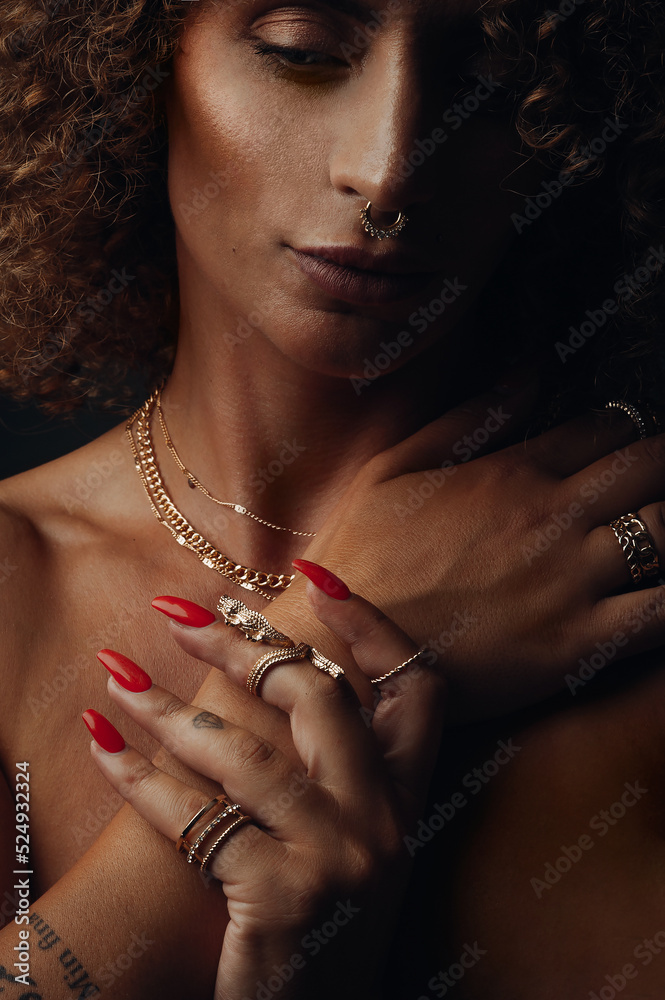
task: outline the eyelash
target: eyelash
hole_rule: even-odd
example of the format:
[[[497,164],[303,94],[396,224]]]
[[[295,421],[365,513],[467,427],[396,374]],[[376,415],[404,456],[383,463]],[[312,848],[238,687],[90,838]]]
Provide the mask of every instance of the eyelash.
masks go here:
[[[336,63],[340,66],[344,65],[343,61],[324,53],[311,50],[280,46],[259,41],[253,47],[255,53],[261,56],[280,73],[288,69],[293,69],[297,70],[318,68],[332,62]],[[321,57],[319,62],[311,63],[297,63],[298,57],[311,57],[309,56]],[[290,61],[291,65],[287,65]]]
[[[253,45],[254,52],[265,59],[275,70],[277,75],[282,75],[290,69],[295,71],[321,68],[327,64],[334,63],[339,67],[347,65],[344,61],[322,52],[287,46],[281,46],[259,41]],[[482,105],[486,113],[504,109],[515,98],[515,93],[509,88],[499,84],[497,91],[484,101]],[[461,86],[454,92],[453,97],[460,97],[474,88],[478,82],[477,74],[464,75],[456,73],[456,79],[461,80]],[[298,58],[304,59],[312,56],[319,57],[319,62],[297,62]]]

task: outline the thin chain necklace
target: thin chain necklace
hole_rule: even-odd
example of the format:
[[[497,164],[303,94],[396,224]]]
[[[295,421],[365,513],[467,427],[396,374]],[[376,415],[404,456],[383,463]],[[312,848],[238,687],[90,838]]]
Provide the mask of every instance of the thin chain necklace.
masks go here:
[[[208,498],[218,505],[230,508],[236,512],[247,516],[271,529],[287,532],[295,536],[308,537],[315,537],[316,533],[312,532],[299,531],[276,525],[263,519],[243,506],[235,503],[221,501],[213,496],[186,467],[178,455],[167,428],[162,408],[161,401],[162,385],[156,391],[156,407],[165,442],[177,466],[185,476],[191,488],[199,490]]]
[[[175,506],[165,489],[156,462],[150,428],[150,418],[154,409],[158,390],[155,390],[142,406],[138,408],[126,424],[126,431],[135,461],[135,465],[157,520],[166,526],[178,543],[194,552],[202,563],[243,588],[257,593],[268,600],[273,600],[276,595],[269,594],[266,589],[286,589],[293,580],[293,575],[266,573],[238,564],[215,548],[192,526]],[[131,429],[136,422],[136,443]]]

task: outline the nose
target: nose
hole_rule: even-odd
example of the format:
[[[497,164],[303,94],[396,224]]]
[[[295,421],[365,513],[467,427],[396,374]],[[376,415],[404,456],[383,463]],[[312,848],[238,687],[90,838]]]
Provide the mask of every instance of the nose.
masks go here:
[[[413,43],[406,39],[398,46],[395,40],[385,39],[383,44],[378,43],[375,52],[355,80],[349,84],[341,108],[338,140],[330,164],[331,181],[336,190],[359,197],[372,203],[372,217],[379,225],[385,221],[380,213],[393,215],[418,203],[427,203],[440,185],[436,183],[436,155],[424,156],[418,144],[427,131],[423,82]]]

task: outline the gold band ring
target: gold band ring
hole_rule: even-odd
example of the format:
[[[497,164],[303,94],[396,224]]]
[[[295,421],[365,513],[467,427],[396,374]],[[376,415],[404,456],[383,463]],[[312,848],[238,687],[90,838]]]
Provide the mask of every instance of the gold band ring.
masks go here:
[[[222,844],[225,838],[241,825],[252,821],[251,817],[241,811],[239,804],[232,802],[225,793],[221,793],[199,810],[186,826],[178,839],[176,846],[179,853],[186,853],[189,864],[196,860],[203,870],[215,849]],[[188,841],[187,836],[199,820],[217,804],[223,807],[205,827],[192,842]],[[229,823],[210,847],[206,851],[205,842],[225,819]]]
[[[418,650],[413,656],[381,676],[370,680],[372,684],[376,685],[401,672],[413,663],[424,653],[428,651],[426,646],[425,648]]]
[[[624,412],[633,422],[638,432],[640,439],[645,439],[651,435],[661,433],[661,427],[656,412],[649,404],[638,400],[637,404],[633,404],[622,400],[612,400],[607,403],[605,409],[610,410],[615,409]]]
[[[636,513],[628,513],[611,522],[610,526],[620,544],[628,565],[633,583],[637,586],[641,583],[644,577],[655,575],[659,570],[659,560],[655,545],[646,525]]]

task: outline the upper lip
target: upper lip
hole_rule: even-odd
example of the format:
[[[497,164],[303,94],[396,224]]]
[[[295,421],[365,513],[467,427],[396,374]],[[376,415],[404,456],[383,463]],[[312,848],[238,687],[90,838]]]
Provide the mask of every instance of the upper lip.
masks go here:
[[[383,254],[375,254],[363,249],[351,246],[330,245],[330,246],[296,248],[299,252],[323,258],[342,266],[375,272],[404,274],[430,272],[433,270],[430,261],[429,266],[406,252],[393,250]]]

